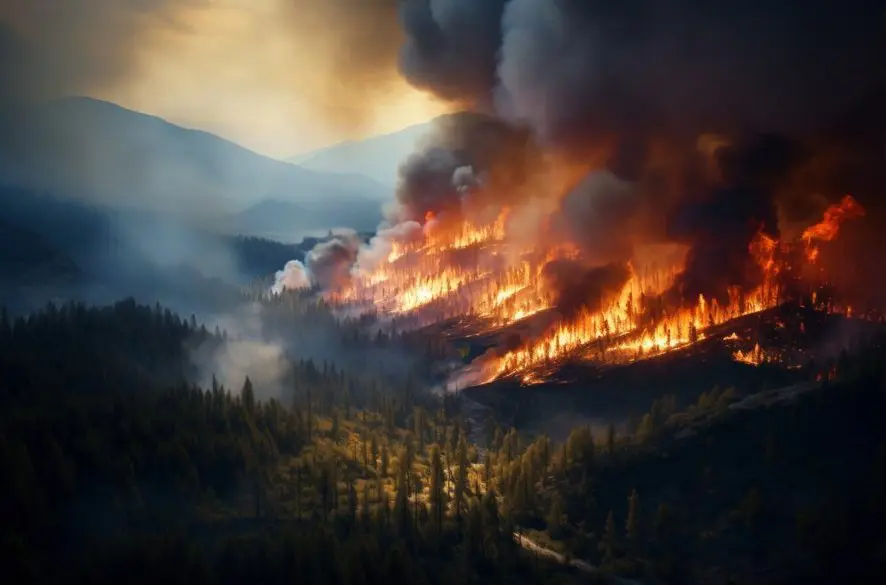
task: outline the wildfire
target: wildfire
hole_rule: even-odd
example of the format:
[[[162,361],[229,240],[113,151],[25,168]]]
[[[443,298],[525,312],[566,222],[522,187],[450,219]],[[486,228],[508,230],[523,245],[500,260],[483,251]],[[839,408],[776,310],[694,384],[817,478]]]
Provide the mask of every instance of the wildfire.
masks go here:
[[[489,330],[503,328],[553,307],[542,277],[543,267],[553,260],[576,260],[582,255],[576,245],[564,244],[527,250],[508,240],[506,226],[509,210],[505,209],[488,224],[465,221],[452,225],[429,213],[419,238],[408,243],[395,242],[382,264],[370,270],[356,270],[348,288],[327,294],[330,301],[349,307],[364,307],[383,315],[410,315],[427,324],[453,317],[471,316]],[[663,294],[671,290],[682,270],[680,265],[657,269],[632,266],[626,284],[602,298],[594,309],[584,309],[568,319],[562,319],[514,349],[496,355],[488,354],[472,364],[473,384],[513,375],[530,384],[542,380],[545,372],[562,359],[573,358],[610,363],[626,363],[694,344],[707,336],[710,329],[734,319],[774,307],[782,301],[780,276],[784,271],[787,245],[759,230],[748,249],[764,278],[754,290],[729,289],[726,302],[699,296],[695,301],[676,308],[660,302]],[[812,243],[834,240],[843,220],[864,216],[864,210],[849,194],[825,212],[823,220],[805,230],[800,239],[809,262],[814,262],[819,250]],[[770,359],[758,346],[749,353],[735,352],[734,359],[756,365]]]
[[[733,359],[738,362],[754,366],[758,366],[765,363],[771,363],[780,361],[780,358],[776,354],[765,350],[757,343],[752,350],[745,352],[738,350],[733,353]]]

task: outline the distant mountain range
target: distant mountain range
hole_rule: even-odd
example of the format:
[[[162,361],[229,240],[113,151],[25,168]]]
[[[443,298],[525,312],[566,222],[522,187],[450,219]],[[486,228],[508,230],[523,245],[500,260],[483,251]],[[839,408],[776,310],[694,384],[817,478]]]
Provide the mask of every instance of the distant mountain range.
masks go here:
[[[351,225],[357,229],[372,228],[378,224],[380,201],[390,196],[390,189],[367,177],[353,172],[319,172],[265,157],[209,133],[181,128],[154,116],[145,115],[102,101],[86,98],[68,98],[5,114],[0,120],[0,183],[114,206],[168,212],[212,221],[240,213],[267,200],[290,204],[276,209],[278,213],[298,213],[295,217],[276,216],[276,231],[296,240],[302,235],[295,229],[286,234],[282,228],[285,221],[318,230],[343,226],[355,221],[362,225]],[[259,227],[254,220],[262,208],[249,215],[253,229]],[[236,222],[226,221],[227,228],[240,229]]]
[[[368,177],[392,190],[396,186],[399,166],[417,147],[419,142],[432,128],[434,121],[411,126],[396,132],[360,140],[347,141],[291,158],[287,160],[304,168],[326,173],[335,173],[352,172]]]

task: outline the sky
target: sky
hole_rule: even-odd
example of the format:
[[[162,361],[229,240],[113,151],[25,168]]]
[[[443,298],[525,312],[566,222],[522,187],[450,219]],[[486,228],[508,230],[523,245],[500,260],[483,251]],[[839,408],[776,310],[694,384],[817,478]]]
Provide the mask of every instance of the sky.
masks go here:
[[[49,99],[65,95],[86,95],[159,116],[177,124],[212,132],[266,155],[283,158],[345,140],[394,131],[427,120],[451,109],[444,103],[408,85],[397,72],[397,49],[401,42],[395,3],[388,0],[176,0],[0,0],[0,42],[8,61],[0,75],[13,75],[13,84],[30,98]]]
[[[0,0],[0,101],[44,100],[69,95],[89,95],[220,135],[262,153],[283,158],[341,141],[394,131],[466,105],[487,109],[533,127],[540,138],[559,143],[597,134],[625,122],[643,125],[661,117],[681,126],[713,126],[722,119],[738,119],[773,128],[789,118],[819,119],[850,103],[873,69],[880,69],[886,52],[872,40],[885,37],[886,12],[876,0],[780,0],[725,0],[715,3],[698,0],[624,0],[618,3],[573,0],[412,0],[403,5],[400,0]]]

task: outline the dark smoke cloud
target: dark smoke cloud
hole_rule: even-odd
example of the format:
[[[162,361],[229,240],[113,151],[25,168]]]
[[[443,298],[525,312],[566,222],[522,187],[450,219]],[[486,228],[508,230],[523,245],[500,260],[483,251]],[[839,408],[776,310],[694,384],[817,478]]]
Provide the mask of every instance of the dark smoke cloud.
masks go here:
[[[400,62],[406,77],[416,85],[433,90],[442,97],[483,104],[493,99],[499,112],[507,118],[529,123],[543,140],[572,149],[616,134],[621,140],[675,128],[692,135],[704,130],[729,130],[740,126],[775,132],[817,125],[856,98],[880,72],[883,7],[875,1],[787,0],[776,4],[759,0],[730,0],[714,3],[697,0],[678,0],[664,4],[647,0],[612,2],[586,0],[479,2],[464,0],[418,0],[405,3],[403,22],[408,39]]]
[[[615,263],[589,268],[579,262],[570,260],[554,260],[544,266],[541,274],[544,290],[551,295],[554,305],[567,318],[573,317],[582,310],[598,311],[612,294],[617,294],[630,278],[630,272],[626,264]]]
[[[762,271],[750,253],[750,244],[759,230],[775,239],[780,236],[775,196],[779,182],[785,179],[798,154],[796,145],[781,137],[768,135],[754,137],[738,143],[720,147],[714,154],[719,177],[716,184],[700,196],[683,202],[674,210],[669,227],[671,237],[690,246],[683,273],[679,276],[670,295],[672,300],[694,301],[700,294],[723,301],[728,300],[728,286],[741,286],[745,291],[761,283]]]
[[[407,38],[400,52],[400,68],[407,80],[417,87],[429,89],[445,99],[481,107],[489,105],[491,96],[490,89],[495,82],[497,54],[501,41],[501,15],[507,0],[406,0],[401,2],[400,19]]]
[[[351,269],[356,261],[361,242],[357,235],[352,233],[340,233],[334,235],[330,240],[317,244],[306,256],[305,265],[313,281],[320,287],[325,290],[341,288],[347,284],[351,277]]]
[[[622,180],[609,170],[591,172],[573,189],[566,195],[554,217],[552,233],[555,238],[564,238],[579,246],[586,261],[596,265],[625,261],[631,257],[638,230],[633,221],[638,215],[644,203],[642,195],[636,184]]]
[[[401,166],[397,197],[398,207],[394,212],[394,221],[410,220],[423,221],[428,212],[438,215],[460,216],[465,207],[481,208],[491,204],[501,205],[513,202],[521,193],[519,187],[525,183],[529,174],[538,162],[540,155],[533,145],[531,135],[525,130],[487,116],[463,113],[439,118],[424,147],[413,154]]]

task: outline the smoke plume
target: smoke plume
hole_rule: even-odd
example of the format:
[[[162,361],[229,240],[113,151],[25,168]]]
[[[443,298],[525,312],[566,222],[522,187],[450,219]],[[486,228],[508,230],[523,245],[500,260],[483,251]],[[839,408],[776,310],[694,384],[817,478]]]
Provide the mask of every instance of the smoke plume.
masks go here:
[[[323,289],[341,288],[350,281],[351,268],[356,260],[360,245],[360,241],[355,233],[346,232],[337,234],[327,241],[317,244],[306,256],[305,265],[313,281]]]
[[[424,221],[428,215],[461,217],[463,211],[470,209],[480,210],[489,205],[499,206],[514,203],[527,193],[522,188],[533,169],[538,167],[541,157],[529,132],[488,116],[463,113],[440,118],[423,147],[408,158],[401,167],[399,185],[397,191],[397,206],[390,215],[393,223],[406,220]]]
[[[310,288],[311,284],[309,275],[305,266],[301,261],[295,260],[288,261],[282,270],[276,272],[275,277],[275,283],[271,289],[274,294],[281,294],[286,290],[297,290]]]
[[[408,244],[418,241],[422,235],[422,226],[416,221],[405,221],[392,227],[381,227],[365,246],[361,246],[358,250],[355,269],[369,273],[389,258],[394,249],[395,244]]]
[[[578,262],[570,260],[554,260],[544,266],[542,272],[542,280],[546,291],[552,296],[554,304],[565,317],[572,317],[582,310],[598,311],[610,295],[617,294],[630,278],[630,272],[625,264],[613,263],[588,269]]]
[[[669,228],[671,237],[690,246],[684,270],[677,280],[673,293],[685,300],[694,300],[700,295],[726,302],[730,285],[748,289],[761,283],[762,272],[750,254],[750,244],[758,231],[777,239],[779,234],[775,194],[779,181],[784,179],[796,159],[796,145],[778,136],[767,135],[754,137],[743,142],[722,146],[713,151],[718,179],[712,187],[700,197],[682,202],[673,212]]]
[[[507,0],[408,0],[401,3],[400,18],[406,37],[400,53],[400,68],[407,80],[417,87],[431,90],[443,98],[482,109],[490,104],[491,98],[490,88],[495,84],[497,54],[501,41],[501,16]]]
[[[545,2],[526,0],[475,2],[464,0],[418,0],[405,2],[400,15],[407,39],[401,51],[401,69],[410,83],[457,102],[483,105],[493,101],[497,112],[507,119],[528,123],[543,141],[571,148],[614,134],[621,139],[662,129],[666,125],[694,135],[704,130],[731,129],[739,122],[773,132],[818,123],[858,97],[868,84],[880,58],[875,49],[882,34],[882,8],[863,0],[837,4],[823,0],[787,0],[774,10],[769,2],[730,0],[710,8],[694,0],[680,0],[663,5],[645,0],[614,3],[572,0]],[[826,87],[841,87],[841,92],[821,91]]]

